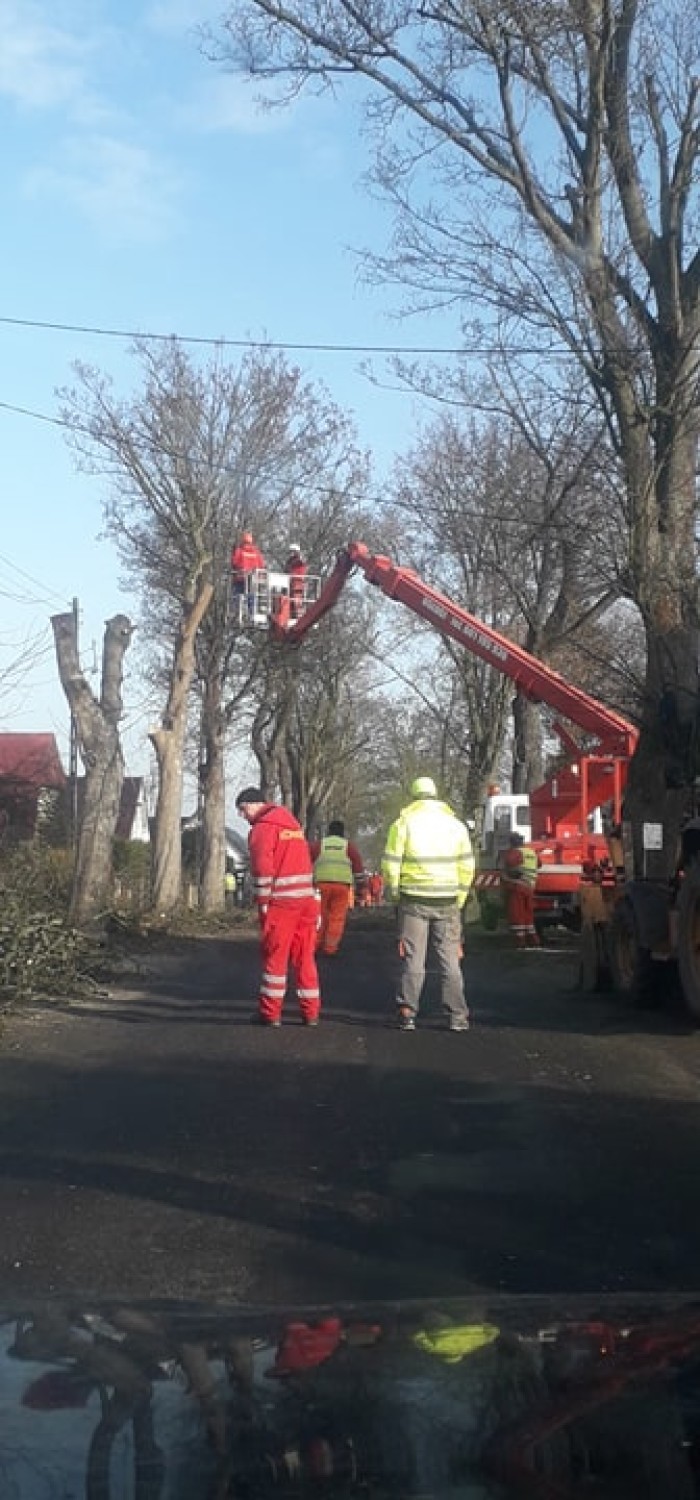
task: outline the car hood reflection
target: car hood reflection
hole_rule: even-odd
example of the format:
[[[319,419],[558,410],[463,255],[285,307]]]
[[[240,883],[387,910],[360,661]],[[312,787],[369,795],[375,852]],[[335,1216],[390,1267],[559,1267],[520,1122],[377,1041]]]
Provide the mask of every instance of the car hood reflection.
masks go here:
[[[228,1500],[274,1496],[404,1496],[488,1500],[512,1496],[687,1499],[700,1496],[700,1300],[604,1299],[594,1304],[525,1299],[459,1300],[268,1310],[56,1299],[20,1309],[5,1306],[0,1329],[0,1493],[15,1500]]]

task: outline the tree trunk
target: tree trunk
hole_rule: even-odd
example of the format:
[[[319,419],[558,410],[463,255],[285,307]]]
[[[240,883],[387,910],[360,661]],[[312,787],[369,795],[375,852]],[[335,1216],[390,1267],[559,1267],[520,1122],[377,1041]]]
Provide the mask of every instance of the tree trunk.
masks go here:
[[[221,679],[215,672],[206,682],[202,710],[202,733],[203,763],[199,769],[202,798],[202,847],[199,896],[200,906],[205,911],[220,911],[225,905],[224,879],[226,853],[225,836],[225,720],[221,703]]]
[[[85,769],[85,792],[80,822],[71,903],[71,916],[76,925],[84,926],[99,919],[108,908],[111,894],[113,840],[118,818],[124,773],[124,765],[118,729],[122,711],[122,687],[123,657],[131,639],[132,625],[125,615],[117,615],[107,622],[104,636],[101,700],[97,701],[80,668],[75,617],[71,612],[52,617],[52,622],[60,679],[76,724],[80,751]]]
[[[658,622],[651,622],[647,636],[648,658],[645,699],[645,717],[637,750],[631,764],[625,800],[625,821],[630,824],[634,878],[668,879],[675,869],[682,823],[695,811],[694,802],[697,773],[698,632],[695,624],[659,631]],[[652,828],[661,828],[661,841],[652,832]],[[660,842],[661,848],[649,847]]]
[[[292,788],[289,768],[286,764],[286,753],[285,742],[293,707],[293,678],[290,671],[286,674],[283,691],[276,698],[273,712],[265,705],[261,705],[255,716],[251,731],[251,744],[259,766],[261,788],[266,797],[272,797],[279,787],[284,805],[292,807]]]
[[[513,700],[513,719],[514,727],[512,789],[514,793],[529,792],[541,785],[544,780],[544,768],[542,748],[542,730],[539,707],[518,692]]]
[[[698,765],[699,641],[695,540],[697,439],[695,413],[690,411],[674,425],[668,424],[657,441],[656,484],[647,482],[645,495],[639,495],[636,509],[638,524],[632,541],[641,559],[639,593],[647,640],[647,667],[640,741],[631,765],[625,803],[635,878],[669,879],[675,869],[682,823],[696,811]],[[641,490],[642,475],[634,474],[635,488]],[[659,843],[658,828],[661,832],[661,848],[650,847]]]
[[[156,753],[159,775],[153,837],[152,866],[152,903],[154,910],[163,915],[174,909],[181,901],[182,857],[181,825],[184,749],[187,720],[188,698],[194,674],[196,633],[213,596],[212,583],[201,584],[194,602],[183,616],[175,649],[168,699],[160,727],[150,732],[149,737]]]

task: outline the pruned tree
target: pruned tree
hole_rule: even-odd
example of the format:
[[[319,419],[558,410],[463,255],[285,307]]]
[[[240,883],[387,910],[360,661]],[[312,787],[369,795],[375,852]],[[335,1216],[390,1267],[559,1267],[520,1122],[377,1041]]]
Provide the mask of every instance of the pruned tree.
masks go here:
[[[564,0],[556,5],[507,0],[415,6],[403,0],[238,0],[208,42],[217,59],[287,83],[292,95],[303,85],[332,86],[353,74],[369,87],[369,110],[377,141],[377,178],[397,210],[391,254],[376,261],[375,271],[407,286],[414,302],[457,302],[465,324],[478,307],[480,338],[509,349],[526,341],[537,360],[573,357],[589,382],[624,470],[628,553],[627,586],[644,619],[647,659],[642,730],[628,790],[636,869],[642,873],[644,819],[664,823],[664,848],[646,867],[657,876],[669,875],[696,765],[699,639],[696,567],[698,372],[700,353],[700,254],[696,241],[700,136],[700,6],[693,0],[681,8],[669,0]]]
[[[152,849],[152,903],[160,913],[171,911],[181,900],[181,819],[184,736],[186,732],[188,697],[194,671],[194,637],[212,597],[212,536],[223,480],[213,467],[202,430],[202,402],[207,380],[197,375],[175,340],[163,346],[140,341],[135,348],[143,372],[143,390],[129,400],[119,399],[108,376],[86,365],[76,365],[77,387],[62,392],[63,412],[80,465],[107,477],[110,488],[105,501],[106,524],[123,561],[126,578],[148,597],[151,623],[155,612],[159,620],[158,640],[171,639],[160,655],[171,660],[166,676],[166,700],[159,728],[151,733],[160,772]]]
[[[76,925],[85,926],[102,917],[110,905],[113,841],[119,812],[124,770],[119,728],[122,711],[123,658],[131,640],[132,626],[128,617],[120,614],[107,621],[104,639],[100,699],[96,698],[82,671],[79,658],[76,617],[72,611],[51,617],[59,675],[77,729],[78,745],[85,769],[85,791],[81,814],[71,901],[71,916]]]
[[[211,579],[200,579],[191,601],[185,602],[175,643],[168,695],[160,725],[148,732],[155,751],[159,774],[153,833],[152,874],[152,903],[155,910],[164,914],[173,910],[181,900],[182,862],[181,816],[185,741],[187,729],[189,697],[194,677],[196,636],[214,593]]]

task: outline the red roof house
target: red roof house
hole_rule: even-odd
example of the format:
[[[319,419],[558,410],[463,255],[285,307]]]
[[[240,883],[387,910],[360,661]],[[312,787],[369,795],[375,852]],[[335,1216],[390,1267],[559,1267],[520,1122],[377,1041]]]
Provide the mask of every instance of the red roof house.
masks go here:
[[[57,805],[63,804],[67,780],[54,735],[49,733],[0,733],[0,834],[13,839],[31,839],[37,834],[43,821]]]

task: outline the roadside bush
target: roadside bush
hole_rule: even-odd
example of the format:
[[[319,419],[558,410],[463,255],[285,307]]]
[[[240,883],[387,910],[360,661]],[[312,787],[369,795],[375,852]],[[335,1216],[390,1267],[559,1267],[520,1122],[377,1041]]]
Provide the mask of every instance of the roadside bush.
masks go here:
[[[135,913],[148,908],[150,901],[151,875],[151,845],[140,841],[113,840],[113,885],[115,910],[122,914],[127,910]]]
[[[150,874],[151,858],[151,845],[142,841],[115,839],[113,843],[113,874],[127,881],[139,882],[148,880]]]
[[[40,994],[65,995],[84,987],[97,963],[99,951],[94,941],[74,928],[68,918],[73,862],[70,851],[45,849],[28,844],[0,853],[0,996],[6,1005]]]

